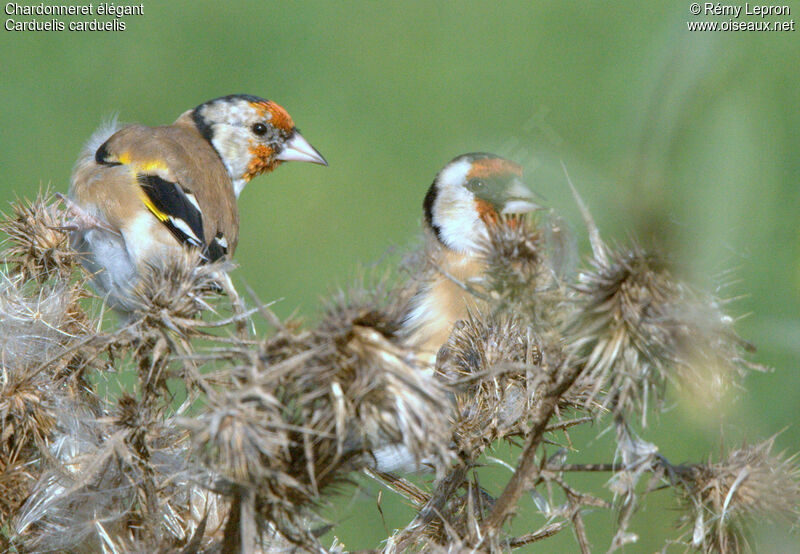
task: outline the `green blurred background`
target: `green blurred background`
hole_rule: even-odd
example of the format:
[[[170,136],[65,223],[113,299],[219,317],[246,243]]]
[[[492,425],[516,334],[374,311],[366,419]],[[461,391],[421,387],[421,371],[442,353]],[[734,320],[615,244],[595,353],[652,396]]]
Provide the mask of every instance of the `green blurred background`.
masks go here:
[[[125,32],[0,33],[3,70],[0,80],[1,205],[18,196],[31,196],[44,184],[66,192],[71,167],[84,142],[101,120],[118,110],[122,121],[163,125],[206,99],[239,91],[274,99],[288,110],[307,139],[327,157],[330,168],[292,163],[249,184],[242,195],[237,280],[247,282],[263,300],[281,299],[275,309],[284,316],[296,310],[313,319],[326,292],[350,280],[359,264],[375,263],[390,248],[404,249],[418,243],[422,198],[436,171],[456,154],[478,150],[494,151],[524,163],[529,183],[573,225],[583,255],[588,246],[561,167],[562,160],[608,240],[626,242],[631,237],[659,247],[695,281],[710,289],[725,283],[724,297],[743,296],[728,307],[734,315],[746,315],[737,328],[760,348],[754,360],[776,367],[775,373],[749,375],[744,390],[713,406],[672,396],[671,409],[643,431],[672,462],[697,460],[719,450],[721,434],[727,446],[780,432],[777,449],[800,450],[800,430],[795,422],[800,406],[800,255],[797,219],[800,208],[800,43],[797,33],[690,33],[685,22],[707,18],[689,15],[689,2],[422,2],[418,3],[144,1],[144,15],[125,17]],[[360,489],[344,488],[327,514],[340,524],[335,531],[349,548],[376,547],[386,531],[375,505],[378,487],[364,482]],[[668,492],[653,494],[634,525],[641,538],[628,552],[650,552],[660,549],[678,514]],[[614,514],[588,514],[589,536],[598,552],[607,550]],[[759,531],[763,551],[797,551],[797,540],[765,523]],[[381,500],[388,528],[401,526],[410,511],[386,492]],[[576,455],[577,460],[612,461],[609,436]],[[514,524],[522,532],[540,525],[526,503]],[[575,551],[569,530],[539,549]],[[508,471],[491,468],[482,482],[495,492]],[[500,447],[497,454],[508,459],[508,447]]]

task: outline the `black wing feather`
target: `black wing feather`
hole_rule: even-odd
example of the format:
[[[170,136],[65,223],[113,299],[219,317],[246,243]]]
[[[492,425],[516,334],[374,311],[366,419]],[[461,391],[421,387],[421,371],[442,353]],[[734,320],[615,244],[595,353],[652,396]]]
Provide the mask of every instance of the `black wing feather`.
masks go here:
[[[227,244],[221,232],[214,237],[214,238],[204,251],[205,256],[212,262],[217,260],[226,255],[228,251]]]
[[[205,247],[204,231],[202,213],[187,197],[188,192],[181,188],[179,184],[168,181],[156,175],[139,174],[137,178],[142,189],[151,203],[167,219],[162,219],[159,213],[154,213],[168,228],[180,242],[199,247]],[[195,235],[187,233],[181,222]]]
[[[220,231],[208,245],[205,240],[203,216],[197,205],[191,199],[193,195],[178,184],[162,178],[156,175],[144,174],[138,174],[137,179],[151,206],[147,206],[154,214],[169,230],[180,243],[200,248],[206,261],[215,261],[226,255],[228,251],[227,241]]]

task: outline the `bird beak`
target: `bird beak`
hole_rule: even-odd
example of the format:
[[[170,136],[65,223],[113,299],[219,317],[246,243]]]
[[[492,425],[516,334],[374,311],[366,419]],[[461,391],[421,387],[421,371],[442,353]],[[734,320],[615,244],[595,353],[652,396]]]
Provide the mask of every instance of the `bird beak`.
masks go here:
[[[286,142],[282,150],[274,159],[284,161],[294,161],[309,162],[327,166],[328,164],[322,155],[312,146],[308,142],[299,132],[295,132],[291,139]]]
[[[533,194],[522,182],[515,180],[513,184],[505,192],[506,198],[501,211],[502,214],[522,214],[529,213],[542,207],[533,201],[534,197]]]

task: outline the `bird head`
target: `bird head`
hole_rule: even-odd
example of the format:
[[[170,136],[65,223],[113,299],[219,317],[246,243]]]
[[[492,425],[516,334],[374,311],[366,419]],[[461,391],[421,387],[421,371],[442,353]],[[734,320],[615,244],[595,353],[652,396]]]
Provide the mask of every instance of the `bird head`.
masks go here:
[[[501,215],[525,214],[538,208],[529,189],[522,182],[522,167],[518,164],[493,154],[481,153],[471,153],[456,157],[438,173],[425,198],[423,206],[426,224],[442,244],[449,249],[466,254],[475,252],[481,239],[487,237],[487,225],[497,221]]]
[[[237,195],[248,181],[259,174],[271,171],[285,161],[302,161],[326,165],[326,161],[320,153],[308,143],[296,128],[290,115],[277,103],[253,96],[240,94],[213,99],[198,106],[188,114],[200,133],[211,143],[224,163],[234,184]]]

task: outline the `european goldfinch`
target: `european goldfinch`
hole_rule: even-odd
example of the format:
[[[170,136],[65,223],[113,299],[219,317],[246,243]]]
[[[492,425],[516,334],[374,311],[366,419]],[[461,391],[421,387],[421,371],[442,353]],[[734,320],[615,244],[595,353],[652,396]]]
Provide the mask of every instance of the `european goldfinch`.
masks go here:
[[[205,259],[212,261],[234,252],[238,241],[239,225],[237,199],[246,183],[259,174],[272,171],[284,161],[303,161],[326,165],[326,161],[299,133],[288,113],[277,103],[253,96],[240,94],[216,98],[185,112],[171,125],[155,127],[132,125],[120,128],[115,121],[98,129],[90,139],[76,163],[69,192],[73,231],[71,239],[74,248],[83,254],[83,263],[93,275],[95,284],[111,305],[125,311],[126,292],[136,285],[145,267],[161,262],[189,247],[199,249]]]
[[[422,363],[433,364],[440,348],[447,340],[455,323],[467,317],[469,309],[481,309],[481,301],[467,289],[474,285],[479,285],[486,268],[481,251],[481,243],[488,238],[488,225],[502,214],[524,214],[536,209],[532,194],[522,183],[522,166],[493,154],[471,153],[456,157],[437,174],[424,199],[423,206],[427,256],[431,263],[431,274],[412,301],[411,309],[404,325],[411,344],[418,348]]]

